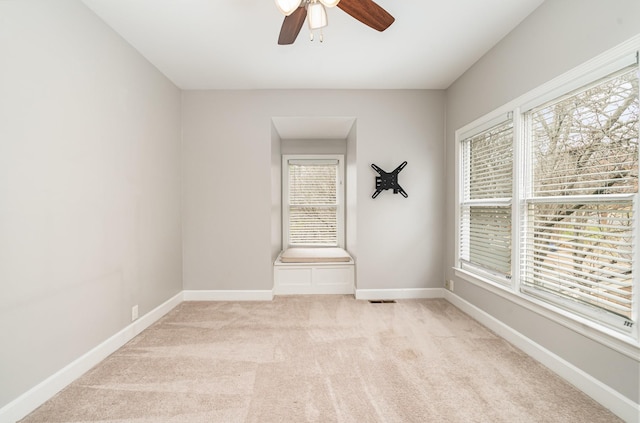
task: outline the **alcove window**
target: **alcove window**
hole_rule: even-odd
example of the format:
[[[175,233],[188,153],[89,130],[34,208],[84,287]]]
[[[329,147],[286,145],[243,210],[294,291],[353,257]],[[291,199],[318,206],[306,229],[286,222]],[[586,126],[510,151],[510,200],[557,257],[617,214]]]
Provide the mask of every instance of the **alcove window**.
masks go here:
[[[283,243],[285,248],[296,247],[344,247],[344,185],[343,181],[344,167],[344,159],[342,155],[283,155]]]

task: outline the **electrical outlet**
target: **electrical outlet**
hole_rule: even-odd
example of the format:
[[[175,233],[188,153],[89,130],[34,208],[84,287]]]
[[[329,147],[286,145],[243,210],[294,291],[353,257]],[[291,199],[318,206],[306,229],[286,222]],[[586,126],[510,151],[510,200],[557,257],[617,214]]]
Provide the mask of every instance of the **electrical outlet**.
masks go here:
[[[447,280],[446,283],[445,288],[453,292],[454,290],[454,281],[452,280]]]
[[[132,307],[131,316],[131,320],[133,321],[137,320],[139,316],[138,311],[138,306],[137,304]]]

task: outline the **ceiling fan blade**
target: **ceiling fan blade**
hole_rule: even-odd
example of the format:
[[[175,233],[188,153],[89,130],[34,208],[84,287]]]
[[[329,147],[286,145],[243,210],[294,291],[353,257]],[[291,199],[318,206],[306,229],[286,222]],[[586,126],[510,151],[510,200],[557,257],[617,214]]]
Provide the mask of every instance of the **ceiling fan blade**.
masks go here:
[[[307,15],[307,9],[304,7],[299,7],[290,15],[285,17],[280,32],[278,42],[279,45],[286,45],[293,44],[299,33]]]
[[[340,0],[337,6],[354,18],[376,30],[383,31],[387,29],[396,19],[372,0]]]

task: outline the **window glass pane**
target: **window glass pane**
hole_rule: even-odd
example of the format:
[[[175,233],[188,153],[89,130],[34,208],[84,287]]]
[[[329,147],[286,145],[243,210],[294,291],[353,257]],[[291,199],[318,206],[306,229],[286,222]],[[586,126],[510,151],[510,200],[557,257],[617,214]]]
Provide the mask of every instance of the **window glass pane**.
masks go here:
[[[337,165],[333,164],[321,165],[309,165],[289,164],[289,201],[291,205],[336,205],[336,197]]]
[[[480,207],[472,206],[463,208],[463,230],[461,246],[461,259],[504,275],[511,275],[511,206],[504,207]]]
[[[632,292],[633,228],[632,201],[595,204],[576,203],[548,204],[533,204],[529,206],[527,236],[529,244],[525,251],[525,264],[523,278],[523,284],[553,293],[563,298],[601,308],[631,319]]]
[[[296,245],[336,245],[337,233],[337,207],[296,207],[292,206],[290,209],[289,221],[290,231],[290,243]]]
[[[638,88],[637,67],[561,100],[531,111],[532,168],[534,177],[533,186],[534,196],[588,195],[637,192],[638,170]]]
[[[636,65],[528,113],[527,118],[531,124],[529,165],[532,177],[523,217],[524,222],[521,284],[525,292],[552,294],[544,299],[562,306],[581,304],[585,313],[604,322],[603,311],[631,320],[633,299],[633,264],[635,243],[634,196],[620,197],[615,194],[636,194],[638,190],[638,79]]]
[[[337,196],[338,162],[334,160],[307,160],[296,160],[296,162],[288,164],[289,200],[289,223],[289,245],[318,246],[333,246],[338,245],[338,207]]]
[[[505,277],[511,276],[511,231],[512,223],[511,198],[513,190],[513,123],[509,120],[464,140],[462,144],[463,188],[463,200],[461,206],[459,255],[462,262],[488,272],[500,282],[505,282]]]
[[[465,199],[481,199],[511,197],[512,193],[513,149],[513,128],[512,123],[508,122],[473,137],[466,141],[469,144],[465,151],[468,155],[465,159],[467,163],[468,180],[466,184]]]

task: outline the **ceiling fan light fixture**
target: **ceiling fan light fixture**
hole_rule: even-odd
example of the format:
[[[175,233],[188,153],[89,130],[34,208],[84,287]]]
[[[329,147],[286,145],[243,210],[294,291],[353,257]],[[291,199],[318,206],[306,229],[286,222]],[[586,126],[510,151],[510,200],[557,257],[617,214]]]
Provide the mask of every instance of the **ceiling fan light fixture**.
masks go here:
[[[308,5],[308,16],[307,16],[309,27],[312,30],[318,29],[327,26],[328,22],[327,18],[327,14],[323,4],[314,1]]]
[[[283,15],[288,16],[292,14],[301,4],[302,0],[275,0],[276,5],[280,11]]]
[[[325,7],[339,6],[341,10],[362,23],[380,32],[384,31],[395,21],[394,17],[372,0],[275,0],[277,7],[286,15],[282,24],[278,41],[278,45],[293,45],[306,19],[311,33],[310,37],[313,42],[315,30],[320,33],[320,42],[323,38],[322,30],[328,23],[327,13]]]
[[[337,6],[340,0],[320,0],[321,3],[326,7],[331,8]]]

